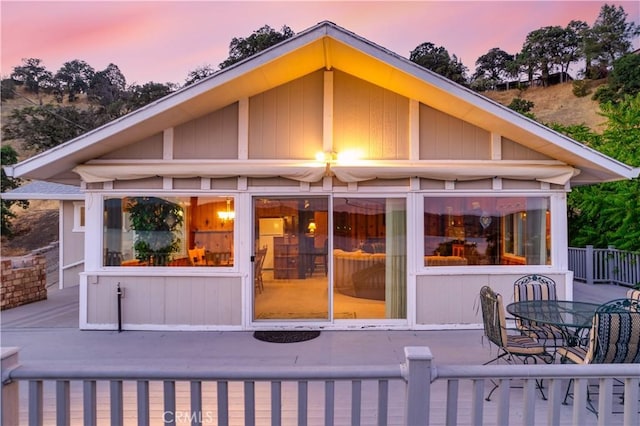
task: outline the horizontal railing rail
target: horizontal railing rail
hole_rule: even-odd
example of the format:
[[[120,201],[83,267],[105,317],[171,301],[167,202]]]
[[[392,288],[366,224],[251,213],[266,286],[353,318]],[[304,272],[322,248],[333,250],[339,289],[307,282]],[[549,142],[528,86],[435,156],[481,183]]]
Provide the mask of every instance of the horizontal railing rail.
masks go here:
[[[112,425],[188,424],[195,425],[261,424],[278,425],[283,424],[418,425],[441,424],[453,425],[468,424],[581,425],[590,424],[638,426],[638,391],[640,387],[640,364],[583,365],[434,365],[428,347],[405,347],[405,363],[389,365],[315,366],[204,367],[177,365],[159,370],[149,366],[116,366],[30,363],[17,364],[17,351],[7,357],[3,352],[3,425],[23,424],[96,425],[98,421]],[[571,382],[572,408],[561,404]],[[541,379],[549,399],[541,399],[535,388]],[[499,385],[491,402],[485,400],[488,388]],[[18,420],[18,410],[4,407],[21,407],[27,418]],[[592,405],[597,407],[597,416],[587,410]],[[27,385],[26,393],[18,388],[18,382]]]
[[[592,246],[587,246],[583,248],[568,247],[568,262],[569,268],[574,274],[574,279],[591,284],[613,284],[631,287],[640,284],[640,253],[620,250],[616,249],[611,246],[605,249],[597,249]]]

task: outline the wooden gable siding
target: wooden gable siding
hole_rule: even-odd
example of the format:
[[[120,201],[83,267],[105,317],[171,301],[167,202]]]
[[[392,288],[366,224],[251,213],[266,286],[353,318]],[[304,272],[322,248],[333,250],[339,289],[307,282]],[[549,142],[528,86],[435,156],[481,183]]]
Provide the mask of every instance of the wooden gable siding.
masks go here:
[[[420,126],[419,147],[421,160],[489,160],[491,155],[490,132],[423,104],[420,104],[419,122]]]
[[[173,159],[238,159],[238,104],[234,103],[228,106],[178,126],[174,129]]]
[[[409,159],[409,99],[405,97],[340,71],[334,71],[333,148],[337,152],[357,151],[361,159],[383,159],[388,160]]]
[[[163,155],[163,134],[161,132],[142,140],[128,145],[122,148],[110,152],[99,158],[101,159],[162,159]]]
[[[512,140],[503,137],[501,142],[502,150],[502,159],[507,160],[552,160],[553,158],[547,156],[524,146],[519,144]]]
[[[249,98],[249,134],[248,155],[250,159],[314,159],[317,152],[322,151],[323,143],[323,71],[320,70]]]

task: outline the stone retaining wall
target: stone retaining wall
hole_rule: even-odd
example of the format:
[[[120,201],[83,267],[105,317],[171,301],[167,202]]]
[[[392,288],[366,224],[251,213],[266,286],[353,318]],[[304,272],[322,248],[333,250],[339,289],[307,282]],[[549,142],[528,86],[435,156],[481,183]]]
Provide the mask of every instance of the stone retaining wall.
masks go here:
[[[38,255],[20,258],[6,259],[1,259],[1,281],[0,310],[3,310],[45,299],[47,298],[46,279],[46,256]]]

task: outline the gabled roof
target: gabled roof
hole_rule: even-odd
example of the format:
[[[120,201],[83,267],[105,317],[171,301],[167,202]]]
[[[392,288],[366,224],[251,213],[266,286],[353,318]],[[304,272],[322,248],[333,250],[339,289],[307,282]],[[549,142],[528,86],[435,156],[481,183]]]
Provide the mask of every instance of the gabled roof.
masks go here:
[[[582,171],[571,179],[571,185],[577,185],[633,178],[638,176],[640,169],[634,169],[453,82],[330,22],[322,22],[285,41],[133,112],[81,136],[8,168],[7,173],[11,176],[78,184],[79,178],[72,170],[77,166],[119,148],[233,103],[242,98],[255,95],[318,70],[335,68],[461,119],[482,128],[496,132],[529,148]]]

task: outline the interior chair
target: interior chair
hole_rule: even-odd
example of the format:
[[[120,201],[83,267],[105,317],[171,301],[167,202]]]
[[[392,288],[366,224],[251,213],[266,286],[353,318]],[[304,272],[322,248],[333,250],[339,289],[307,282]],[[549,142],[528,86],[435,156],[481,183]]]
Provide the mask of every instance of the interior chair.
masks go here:
[[[118,251],[111,251],[107,249],[105,249],[104,267],[105,266],[121,266],[123,261],[122,253]]]
[[[321,248],[314,248],[311,273],[313,274],[317,266],[322,266],[326,277],[328,273],[328,237]]]
[[[484,363],[484,365],[503,359],[509,363],[516,363],[518,359],[526,365],[530,361],[537,363],[538,358],[547,363],[553,362],[553,356],[547,352],[545,346],[536,339],[532,337],[520,334],[510,334],[507,332],[505,311],[502,296],[498,293],[494,292],[489,286],[483,286],[480,291],[480,298],[484,330],[484,334],[498,349],[498,353],[496,357]],[[546,399],[543,391],[541,382],[538,381],[537,384],[543,399]],[[496,383],[494,387],[486,398],[488,402],[492,394],[498,386]]]
[[[554,280],[544,275],[532,274],[521,277],[514,282],[514,302],[530,300],[557,300],[556,284]],[[515,322],[516,328],[523,334],[537,339],[543,341],[546,347],[555,347],[564,345],[564,339],[562,331],[558,327],[548,324],[542,324],[520,318],[515,318]]]
[[[452,244],[452,256],[463,257],[465,257],[464,252],[464,244]]]
[[[586,364],[633,363],[640,363],[640,312],[631,310],[625,311],[612,308],[612,304],[608,302],[597,309],[593,319],[589,337],[589,343],[587,347],[574,346],[558,348],[558,353],[561,357],[561,362],[565,363]],[[563,403],[565,405],[570,394],[571,381],[569,382]],[[592,412],[597,413],[591,402],[589,394],[588,399],[589,408]]]
[[[263,267],[268,247],[266,245],[261,248],[257,250],[254,259],[254,288],[257,293],[261,293],[264,289],[263,271]]]
[[[200,248],[197,247],[193,249],[188,249],[188,253],[190,261],[193,266],[201,266],[206,265],[205,249],[204,247]]]

